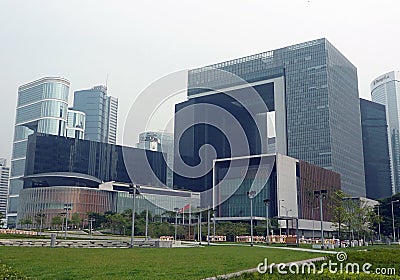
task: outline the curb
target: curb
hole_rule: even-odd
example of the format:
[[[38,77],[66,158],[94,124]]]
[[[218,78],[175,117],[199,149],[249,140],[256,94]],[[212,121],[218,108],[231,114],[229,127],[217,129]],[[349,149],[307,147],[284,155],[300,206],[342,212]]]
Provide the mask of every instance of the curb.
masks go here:
[[[229,279],[235,277],[241,276],[242,274],[249,273],[253,273],[258,271],[257,268],[251,268],[253,269],[249,269],[236,272],[227,274],[210,277],[202,279],[203,280],[212,280]],[[318,257],[316,258],[308,259],[304,260],[296,261],[286,263],[284,264],[288,266],[291,264],[296,264],[300,265],[306,263],[321,261],[323,261],[327,259],[324,257]],[[272,266],[268,266],[268,270],[270,267]]]

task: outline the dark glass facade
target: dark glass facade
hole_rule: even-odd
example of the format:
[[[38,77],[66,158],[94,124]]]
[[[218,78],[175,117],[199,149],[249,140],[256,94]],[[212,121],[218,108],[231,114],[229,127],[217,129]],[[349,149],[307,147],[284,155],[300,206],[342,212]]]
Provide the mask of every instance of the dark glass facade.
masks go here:
[[[254,190],[256,195],[253,199],[253,215],[256,217],[265,217],[266,213],[265,198],[270,200],[268,217],[285,216],[289,216],[282,210],[289,210],[292,217],[298,217],[299,219],[316,220],[320,220],[320,213],[316,209],[319,205],[319,201],[314,195],[314,191],[321,190],[327,190],[327,199],[324,200],[323,217],[324,221],[329,221],[333,218],[330,209],[332,209],[332,202],[331,198],[335,192],[341,189],[341,179],[338,173],[316,166],[306,162],[287,157],[285,158],[273,155],[267,155],[258,157],[250,157],[248,163],[244,158],[222,159],[215,162],[215,184],[219,185],[216,195],[216,202],[222,202],[217,208],[217,213],[218,217],[250,217],[250,205],[248,192]],[[288,186],[288,182],[294,182],[294,185]],[[283,190],[290,187],[291,191]],[[246,172],[245,176],[242,175],[245,170]],[[232,189],[236,189],[236,191],[232,193]],[[280,204],[281,206],[280,212],[278,210]]]
[[[345,192],[353,196],[366,196],[358,88],[357,69],[334,47],[325,39],[319,39],[275,50],[195,69],[189,71],[188,84],[188,101],[176,105],[175,130],[175,148],[175,157],[180,156],[190,167],[198,164],[199,146],[220,142],[215,147],[217,158],[230,156],[221,147],[226,142],[219,131],[204,128],[208,124],[188,129],[184,126],[190,116],[186,114],[176,114],[181,110],[197,102],[207,102],[221,107],[214,93],[209,95],[210,88],[223,90],[238,85],[220,70],[235,74],[250,84],[263,98],[271,111],[284,110],[285,114],[286,151],[287,155],[336,172],[341,175],[342,187]],[[275,97],[267,87],[255,88],[255,84],[279,77],[284,77],[284,101],[283,108],[277,108],[276,102],[270,101]],[[211,182],[208,174],[193,181],[178,175],[174,175],[174,184],[197,190],[211,188]],[[234,112],[235,119],[242,123],[247,135],[254,130],[254,123]],[[251,154],[257,154],[257,143],[267,141],[260,136],[250,133]],[[202,114],[207,115],[207,112],[198,112],[194,110],[192,120]],[[221,105],[229,111],[228,105]],[[186,129],[186,136],[181,130]],[[278,143],[283,140],[277,138]],[[213,158],[205,160],[211,162]],[[174,166],[178,174],[179,169]],[[181,134],[185,137],[178,138]],[[231,125],[226,123],[227,128]]]
[[[158,186],[160,181],[165,184],[166,176],[166,165],[162,153],[98,142],[41,134],[32,134],[28,139],[27,159],[25,169],[26,176],[35,174],[55,172],[70,172],[86,174],[97,178],[105,182],[113,181],[130,183],[131,182],[143,185],[153,185]],[[133,175],[131,179],[129,175]]]
[[[362,99],[360,99],[360,104],[362,127],[363,145],[366,188],[367,198],[374,199],[380,199],[390,197],[392,193],[392,188],[390,163],[387,128],[386,111],[385,106],[377,103]]]

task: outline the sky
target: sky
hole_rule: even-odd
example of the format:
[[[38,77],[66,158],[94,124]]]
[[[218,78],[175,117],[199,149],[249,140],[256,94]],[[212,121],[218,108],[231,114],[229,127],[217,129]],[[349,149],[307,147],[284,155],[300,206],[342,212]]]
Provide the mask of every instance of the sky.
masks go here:
[[[131,105],[139,94],[154,81],[176,71],[198,67],[253,54],[315,39],[325,37],[357,67],[360,97],[370,99],[369,85],[372,80],[383,73],[400,69],[399,22],[400,0],[369,1],[319,0],[251,0],[247,1],[229,0],[178,1],[66,0],[0,0],[0,93],[2,97],[0,104],[0,157],[11,158],[12,142],[18,86],[45,76],[62,76],[71,82],[70,97],[74,96],[72,91],[107,83],[109,94],[119,98],[118,144],[122,141],[124,123]],[[173,114],[172,104],[163,114]]]

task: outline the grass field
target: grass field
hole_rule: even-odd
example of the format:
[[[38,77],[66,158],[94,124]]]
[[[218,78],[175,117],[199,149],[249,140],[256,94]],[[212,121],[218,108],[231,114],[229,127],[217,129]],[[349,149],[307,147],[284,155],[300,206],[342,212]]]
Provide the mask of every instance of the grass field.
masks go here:
[[[317,257],[323,254],[243,246],[209,246],[211,247],[162,249],[152,248],[118,249],[45,248],[15,247],[0,247],[0,263],[5,264],[34,279],[199,279],[255,267],[266,258],[271,262],[286,262]]]

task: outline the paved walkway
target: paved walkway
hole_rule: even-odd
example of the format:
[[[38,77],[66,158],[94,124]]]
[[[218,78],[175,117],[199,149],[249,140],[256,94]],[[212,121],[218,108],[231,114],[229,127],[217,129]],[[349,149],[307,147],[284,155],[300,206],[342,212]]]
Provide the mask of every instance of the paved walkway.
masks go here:
[[[214,277],[210,277],[202,279],[203,280],[214,280],[229,279],[235,277],[241,276],[242,274],[249,273],[253,273],[258,272],[258,269],[256,268],[251,268],[253,269],[249,269],[236,272],[223,275],[216,276]],[[296,261],[285,263],[286,267],[288,267],[292,264],[296,264],[299,266],[300,266],[305,263],[310,263],[320,261],[324,261],[325,259],[325,257],[319,257],[317,258],[308,259],[304,260]],[[271,265],[266,269],[266,271],[270,269]],[[277,247],[272,247],[275,248]]]
[[[285,250],[300,251],[316,253],[332,254],[336,254],[339,252],[335,251],[322,250],[312,249],[303,248],[293,247],[277,247],[273,246],[257,245],[253,245],[253,247],[263,248],[280,249]],[[250,245],[246,244],[237,244],[231,243],[227,244],[211,243],[210,242],[211,245],[218,246],[241,246],[250,247]]]

